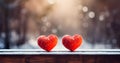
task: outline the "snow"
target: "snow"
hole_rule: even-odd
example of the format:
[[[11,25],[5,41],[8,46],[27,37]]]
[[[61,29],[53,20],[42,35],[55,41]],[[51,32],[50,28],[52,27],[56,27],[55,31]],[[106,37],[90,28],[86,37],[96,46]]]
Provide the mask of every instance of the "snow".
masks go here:
[[[97,44],[94,44],[94,47],[93,44],[90,43],[85,41],[84,39],[83,42],[81,46],[77,49],[75,50],[77,51],[83,49],[87,49],[85,50],[90,49],[111,49],[111,45],[109,44],[99,44],[101,43]],[[19,49],[40,49],[42,51],[44,50],[40,48],[37,43],[36,39],[31,39],[23,45],[18,47],[20,48]],[[53,47],[53,51],[66,51],[64,50],[68,51],[63,45],[61,39],[62,41],[62,37],[59,37],[58,43],[54,49]],[[12,49],[16,49],[18,48],[16,48],[12,46]]]

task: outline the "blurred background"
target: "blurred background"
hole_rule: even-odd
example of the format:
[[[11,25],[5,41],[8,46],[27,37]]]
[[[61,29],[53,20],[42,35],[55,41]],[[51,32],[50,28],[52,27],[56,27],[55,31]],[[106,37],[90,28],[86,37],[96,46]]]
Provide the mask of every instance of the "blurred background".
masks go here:
[[[119,49],[120,47],[120,4],[120,0],[0,0],[0,49],[37,49],[39,48],[37,44],[37,37],[41,36],[39,35],[44,35],[55,34],[59,37],[59,41],[55,49],[65,49],[61,43],[61,39],[63,35],[69,34],[70,35],[79,34],[83,36],[83,43],[81,47],[78,49]]]

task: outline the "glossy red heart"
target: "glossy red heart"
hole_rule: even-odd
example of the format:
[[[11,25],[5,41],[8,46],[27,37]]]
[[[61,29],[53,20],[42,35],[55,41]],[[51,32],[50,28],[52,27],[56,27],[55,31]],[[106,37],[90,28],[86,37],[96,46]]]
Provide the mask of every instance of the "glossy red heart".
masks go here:
[[[62,40],[63,45],[68,49],[71,51],[73,51],[79,47],[82,43],[82,36],[81,36],[77,34],[73,36],[67,35],[65,35]]]
[[[38,45],[43,49],[49,52],[50,51],[56,46],[58,39],[56,35],[49,35],[47,38],[45,35],[41,35],[43,36],[38,37]]]

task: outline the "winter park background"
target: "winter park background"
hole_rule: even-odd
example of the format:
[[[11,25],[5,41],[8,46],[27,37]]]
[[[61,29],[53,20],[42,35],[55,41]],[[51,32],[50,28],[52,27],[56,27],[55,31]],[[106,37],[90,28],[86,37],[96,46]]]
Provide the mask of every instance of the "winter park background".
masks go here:
[[[43,35],[56,34],[59,38],[59,40],[57,46],[53,49],[56,50],[65,50],[65,49],[61,42],[62,36],[68,34],[70,35],[79,34],[83,36],[83,43],[81,47],[78,49],[119,49],[120,47],[120,3],[119,5],[120,0],[0,0],[0,49],[40,49],[37,44],[37,38],[39,35]]]

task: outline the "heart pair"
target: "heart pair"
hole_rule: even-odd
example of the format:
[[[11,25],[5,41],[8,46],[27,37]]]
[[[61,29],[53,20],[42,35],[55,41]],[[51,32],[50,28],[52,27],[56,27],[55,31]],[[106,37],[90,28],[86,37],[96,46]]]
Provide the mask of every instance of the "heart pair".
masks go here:
[[[43,49],[49,52],[50,51],[55,47],[58,41],[58,37],[55,35],[52,34],[47,37],[44,35],[40,35],[42,36],[38,37],[38,45]],[[73,36],[67,35],[63,36],[62,41],[62,43],[64,46],[65,47],[71,51],[75,51],[75,49],[77,49],[82,43],[82,36],[78,35],[80,34],[76,34]]]

